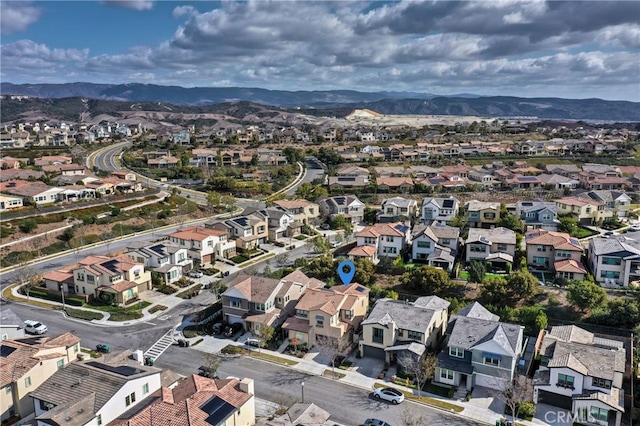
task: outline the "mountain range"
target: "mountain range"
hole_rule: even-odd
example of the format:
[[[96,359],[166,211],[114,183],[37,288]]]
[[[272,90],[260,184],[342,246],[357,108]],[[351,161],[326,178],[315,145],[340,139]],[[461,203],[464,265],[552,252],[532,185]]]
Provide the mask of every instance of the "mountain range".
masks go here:
[[[0,94],[56,99],[73,97],[130,102],[160,102],[180,106],[206,106],[220,103],[245,101],[285,108],[303,109],[307,112],[315,109],[315,115],[327,109],[333,114],[346,115],[350,110],[366,108],[383,114],[450,115],[467,115],[485,117],[537,117],[543,119],[591,120],[600,121],[640,121],[640,102],[593,99],[529,98],[499,96],[480,96],[466,93],[452,96],[439,96],[429,93],[381,91],[377,92],[363,92],[347,90],[298,91],[271,90],[259,88],[225,87],[212,88],[208,87],[190,88],[132,83],[122,84],[69,83],[63,84],[15,84],[4,82],[0,84]]]

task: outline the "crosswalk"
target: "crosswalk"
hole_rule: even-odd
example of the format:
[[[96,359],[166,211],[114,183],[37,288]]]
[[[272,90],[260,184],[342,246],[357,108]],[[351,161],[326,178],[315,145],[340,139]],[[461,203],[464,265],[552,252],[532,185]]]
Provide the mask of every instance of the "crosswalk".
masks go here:
[[[155,360],[163,353],[174,343],[174,339],[173,334],[175,332],[171,329],[168,331],[144,353],[144,358],[151,358]]]

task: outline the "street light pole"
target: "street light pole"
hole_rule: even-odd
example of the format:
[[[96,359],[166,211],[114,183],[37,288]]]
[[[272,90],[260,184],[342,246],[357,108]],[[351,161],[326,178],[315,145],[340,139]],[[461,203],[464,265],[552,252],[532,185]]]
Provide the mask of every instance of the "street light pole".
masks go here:
[[[304,403],[304,390],[305,382],[303,381],[301,382],[302,398],[302,403]]]

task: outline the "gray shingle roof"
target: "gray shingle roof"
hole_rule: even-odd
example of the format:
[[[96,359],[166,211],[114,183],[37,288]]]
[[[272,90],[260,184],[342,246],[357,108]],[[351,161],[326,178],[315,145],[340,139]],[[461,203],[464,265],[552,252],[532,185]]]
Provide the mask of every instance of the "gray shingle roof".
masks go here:
[[[452,319],[448,327],[447,334],[449,334],[448,346],[462,348],[466,350],[471,350],[476,346],[489,341],[493,341],[504,349],[511,356],[515,357],[523,327],[522,326],[496,321],[465,317],[461,317],[456,315]]]
[[[448,309],[451,303],[437,296],[431,295],[433,296],[426,296],[420,297],[414,301],[413,305],[427,309],[440,310]]]
[[[640,255],[640,241],[636,240],[625,235],[608,238],[592,238],[590,241],[590,249],[594,255],[602,255],[621,252],[629,252],[629,254],[633,254]]]
[[[368,324],[379,324],[383,325],[395,323],[398,328],[408,330],[425,333],[429,326],[436,311],[400,301],[388,299],[381,299],[377,301],[367,319],[362,322],[363,325]]]
[[[503,227],[498,227],[492,229],[470,228],[468,232],[468,236],[466,243],[476,242],[486,240],[487,243],[493,243],[516,244],[516,235],[514,231]]]
[[[465,316],[465,317],[481,319],[494,321],[498,321],[500,320],[499,316],[494,314],[487,310],[484,306],[477,302],[473,302],[457,311],[455,315],[458,316]]]
[[[383,207],[387,205],[395,205],[399,207],[405,207],[407,208],[411,206],[416,204],[416,201],[411,199],[407,199],[400,197],[392,197],[394,198],[385,199],[381,202]]]

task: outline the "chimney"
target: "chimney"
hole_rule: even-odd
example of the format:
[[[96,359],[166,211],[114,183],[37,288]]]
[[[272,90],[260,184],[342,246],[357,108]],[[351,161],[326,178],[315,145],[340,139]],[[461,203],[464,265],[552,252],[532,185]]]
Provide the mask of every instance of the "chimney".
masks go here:
[[[254,380],[250,378],[244,378],[239,382],[239,386],[241,391],[250,395],[254,395]]]

